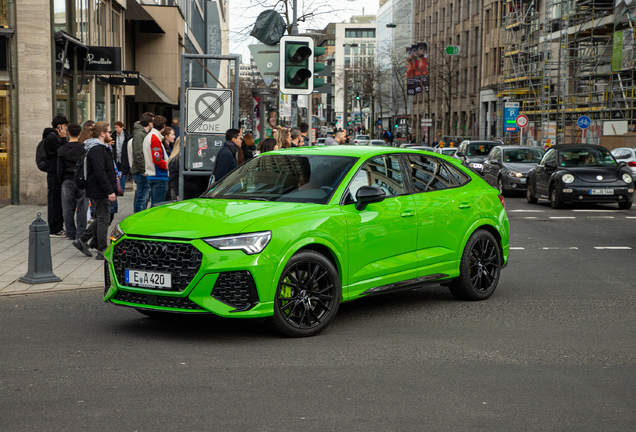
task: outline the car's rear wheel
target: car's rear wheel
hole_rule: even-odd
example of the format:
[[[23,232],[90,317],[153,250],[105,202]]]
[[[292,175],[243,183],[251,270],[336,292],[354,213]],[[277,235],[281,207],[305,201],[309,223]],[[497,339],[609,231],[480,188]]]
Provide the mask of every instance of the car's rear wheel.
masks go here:
[[[449,288],[452,294],[457,298],[463,300],[485,300],[491,296],[497,286],[500,274],[502,257],[499,245],[493,235],[489,232],[485,230],[477,230],[470,238],[465,248],[460,264],[460,276],[452,282]]]
[[[618,203],[619,208],[623,210],[629,210],[632,206],[632,202],[620,202],[622,203]]]
[[[538,200],[534,195],[533,187],[531,182],[528,178],[526,192],[527,202],[531,204],[535,204],[539,201]]]
[[[321,254],[315,251],[305,250],[294,255],[288,262],[283,271],[277,287],[275,299],[273,322],[277,330],[290,337],[303,337],[316,335],[325,329],[337,314],[341,298],[341,285],[338,273],[331,261]]]
[[[555,185],[553,185],[550,190],[550,200],[552,208],[556,209],[560,209],[564,207],[563,201],[561,199],[558,193],[557,189]]]

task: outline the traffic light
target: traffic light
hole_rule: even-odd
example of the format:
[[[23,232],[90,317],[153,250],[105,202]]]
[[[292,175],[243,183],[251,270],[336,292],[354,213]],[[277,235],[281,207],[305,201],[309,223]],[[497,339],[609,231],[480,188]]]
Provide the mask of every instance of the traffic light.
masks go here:
[[[314,89],[321,87],[325,84],[325,80],[321,78],[317,78],[313,77],[313,85]],[[313,73],[319,72],[325,69],[325,63],[317,63],[313,62]],[[321,56],[325,54],[325,47],[314,47],[314,58]]]
[[[356,100],[360,100],[360,97],[359,92],[356,92]]]
[[[280,88],[281,93],[288,95],[307,95],[312,93],[314,88],[314,81],[313,76],[315,67],[314,62],[314,41],[311,37],[301,36],[283,36],[280,41],[280,63],[281,67]],[[325,65],[320,64],[323,69]],[[324,54],[324,47],[322,51]]]

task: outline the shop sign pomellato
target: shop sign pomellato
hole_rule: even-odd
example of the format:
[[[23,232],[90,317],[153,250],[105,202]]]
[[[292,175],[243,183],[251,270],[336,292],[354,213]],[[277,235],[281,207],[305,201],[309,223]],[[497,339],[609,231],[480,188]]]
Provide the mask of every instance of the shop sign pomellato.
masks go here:
[[[112,47],[90,46],[89,45],[86,60],[86,73],[93,74],[121,74],[121,47]]]

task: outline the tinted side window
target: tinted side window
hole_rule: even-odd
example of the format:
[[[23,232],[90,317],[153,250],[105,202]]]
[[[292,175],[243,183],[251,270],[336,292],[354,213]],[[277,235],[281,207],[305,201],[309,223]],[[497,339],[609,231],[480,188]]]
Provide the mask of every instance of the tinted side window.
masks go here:
[[[611,153],[614,155],[614,156],[616,160],[623,159],[627,159],[631,158],[631,152],[628,150],[624,149],[622,150],[617,150]]]
[[[418,155],[409,155],[409,162],[411,166],[414,190],[417,193],[444,189],[461,185],[466,183],[469,179],[466,175],[456,168],[437,158],[428,156]]]
[[[387,155],[375,157],[366,162],[352,180],[349,186],[349,193],[344,203],[347,204],[356,202],[355,197],[358,190],[363,186],[370,186],[379,188],[385,191],[387,197],[402,195],[406,193],[403,173],[401,169],[400,161],[398,155]]]

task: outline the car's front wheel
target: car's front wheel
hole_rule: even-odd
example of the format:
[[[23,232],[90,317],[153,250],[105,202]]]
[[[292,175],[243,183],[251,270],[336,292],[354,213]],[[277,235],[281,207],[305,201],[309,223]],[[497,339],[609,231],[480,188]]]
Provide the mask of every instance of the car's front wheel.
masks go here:
[[[282,333],[291,337],[303,337],[316,335],[325,329],[334,318],[338,310],[341,298],[341,284],[337,270],[331,262],[324,256],[316,251],[304,250],[294,255],[286,265],[279,280],[275,298],[273,322],[275,327]]]
[[[502,196],[507,197],[508,195],[508,193],[504,187],[503,179],[500,176],[498,179],[498,188],[499,192]]]
[[[564,203],[559,195],[556,185],[553,185],[551,189],[550,190],[550,200],[552,208],[556,209],[560,209],[564,207]]]
[[[484,229],[475,231],[468,241],[460,262],[460,275],[457,279],[453,280],[449,288],[452,294],[457,298],[463,300],[484,300],[490,297],[497,286],[500,274],[502,257],[499,245],[493,235]]]

